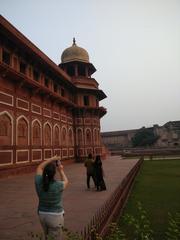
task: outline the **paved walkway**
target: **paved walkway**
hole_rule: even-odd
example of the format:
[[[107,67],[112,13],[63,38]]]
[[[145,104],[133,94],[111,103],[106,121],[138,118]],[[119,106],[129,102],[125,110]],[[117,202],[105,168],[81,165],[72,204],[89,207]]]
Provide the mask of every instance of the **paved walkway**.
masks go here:
[[[84,165],[82,164],[75,163],[65,166],[65,170],[70,182],[69,187],[65,190],[64,195],[65,221],[65,227],[74,231],[80,231],[90,220],[95,213],[110,196],[115,189],[120,183],[137,161],[138,160],[122,160],[118,157],[111,157],[104,161],[103,164],[105,175],[105,179],[107,187],[107,191],[97,192],[93,187],[89,192],[86,188],[86,178]],[[41,232],[41,227],[36,212],[37,204],[38,200],[34,188],[34,174],[28,174],[26,175],[18,176],[0,180],[0,239],[5,240],[21,240],[26,238],[28,232]]]

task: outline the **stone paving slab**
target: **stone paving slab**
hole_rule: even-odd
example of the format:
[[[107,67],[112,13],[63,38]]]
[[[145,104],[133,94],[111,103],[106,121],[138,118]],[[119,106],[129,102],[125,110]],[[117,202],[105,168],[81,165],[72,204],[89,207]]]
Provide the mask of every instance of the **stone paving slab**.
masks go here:
[[[87,225],[95,213],[105,202],[112,194],[113,192],[130,170],[134,166],[138,160],[129,160],[127,159],[123,160],[119,157],[109,157],[108,159],[103,161],[103,166],[105,174],[105,179],[107,187],[107,191],[97,192],[94,187],[92,181],[91,184],[92,188],[88,191],[86,187],[86,172],[83,164],[77,163],[73,163],[66,166],[64,168],[70,182],[68,187],[64,193],[65,223],[65,227],[74,231],[79,231],[83,229],[83,227]],[[28,174],[24,175],[12,177],[0,180],[0,240],[17,240],[26,239],[27,233],[31,231],[37,233],[41,232],[41,228],[36,210],[38,202],[34,186],[34,174]]]

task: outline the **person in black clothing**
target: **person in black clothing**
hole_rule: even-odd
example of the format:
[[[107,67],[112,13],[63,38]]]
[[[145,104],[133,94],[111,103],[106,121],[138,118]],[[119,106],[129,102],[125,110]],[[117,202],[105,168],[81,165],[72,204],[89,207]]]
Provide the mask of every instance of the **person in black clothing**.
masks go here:
[[[106,190],[106,186],[103,178],[103,174],[102,163],[100,155],[97,155],[94,163],[94,167],[96,179],[96,185],[97,191],[101,191]]]

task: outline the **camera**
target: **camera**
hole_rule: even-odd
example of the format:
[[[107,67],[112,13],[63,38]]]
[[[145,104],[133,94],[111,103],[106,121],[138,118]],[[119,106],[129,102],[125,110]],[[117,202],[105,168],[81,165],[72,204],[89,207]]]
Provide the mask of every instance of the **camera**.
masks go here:
[[[57,166],[61,165],[61,161],[60,160],[56,160],[56,166]]]

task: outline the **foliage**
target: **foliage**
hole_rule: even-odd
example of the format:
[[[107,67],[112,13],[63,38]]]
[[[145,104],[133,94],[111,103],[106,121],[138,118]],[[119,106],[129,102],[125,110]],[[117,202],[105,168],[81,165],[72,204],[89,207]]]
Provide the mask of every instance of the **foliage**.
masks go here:
[[[71,231],[66,228],[63,228],[64,238],[64,239],[69,240],[83,240],[83,239],[76,231],[75,233]]]
[[[129,237],[127,232],[126,236],[122,231],[121,228],[117,223],[113,223],[109,226],[110,232],[106,238],[104,239],[109,240],[154,240],[153,234],[153,230],[151,229],[150,222],[147,217],[147,215],[146,211],[142,208],[142,205],[139,201],[137,204],[138,214],[137,216],[129,215],[131,214],[126,214],[123,218],[124,221],[129,232],[130,232],[130,236]],[[169,225],[166,233],[163,239],[168,240],[179,240],[180,238],[180,213],[176,213],[174,217],[173,215],[169,213]],[[82,236],[81,236],[77,233],[72,232],[65,228],[63,230],[64,234],[64,238],[62,239],[69,240],[83,240]],[[91,231],[92,234],[91,239],[94,240],[103,240],[103,239],[97,232],[95,228],[92,228]],[[42,232],[41,234],[34,234],[32,231],[29,235],[31,240],[42,240],[43,238]],[[53,237],[48,236],[47,240],[53,240]]]
[[[124,214],[129,213],[135,217],[137,213],[137,209],[136,205],[139,200],[143,204],[143,208],[148,212],[148,217],[152,225],[152,229],[154,230],[154,238],[159,240],[160,239],[165,239],[164,234],[168,228],[168,212],[170,212],[174,215],[175,212],[180,212],[180,193],[180,186],[179,182],[180,176],[180,160],[158,160],[154,161],[144,161],[142,166],[135,180],[134,185],[124,210]],[[124,225],[122,220],[120,225]]]
[[[166,239],[169,240],[176,240],[180,239],[180,213],[176,213],[175,216],[171,216],[173,215],[169,213],[169,224],[168,229],[166,233]]]
[[[137,204],[138,215],[136,217],[132,215],[128,214],[125,215],[124,218],[125,223],[128,225],[129,229],[131,232],[133,236],[133,240],[153,240],[153,232],[150,226],[150,221],[148,220],[146,211],[142,208],[142,205],[139,201]]]
[[[158,138],[159,137],[154,134],[153,129],[149,128],[141,128],[141,129],[137,131],[137,132],[132,139],[132,141],[133,147],[144,146],[149,146],[153,144],[157,141]]]
[[[28,233],[28,238],[28,239],[37,240],[43,240],[43,234],[41,233],[35,233],[32,232]],[[48,239],[46,240],[50,240],[52,239]],[[27,238],[23,239],[26,240]]]
[[[126,240],[125,235],[121,230],[117,223],[112,223],[109,228],[110,228],[110,232],[108,236],[107,235],[106,240]]]
[[[63,228],[63,239],[68,240],[83,240],[82,236],[81,236],[77,233],[75,231],[75,233],[67,229],[68,228]],[[44,238],[42,233],[35,233],[31,232],[28,234],[29,238],[27,239],[34,240],[43,240]],[[49,237],[48,235],[47,240],[54,240],[54,237],[50,236]],[[27,240],[26,238],[25,240]]]

